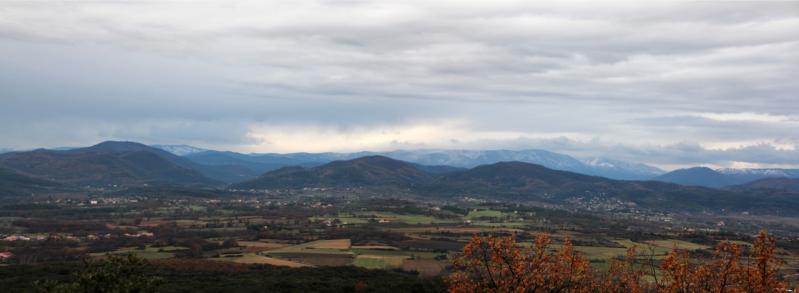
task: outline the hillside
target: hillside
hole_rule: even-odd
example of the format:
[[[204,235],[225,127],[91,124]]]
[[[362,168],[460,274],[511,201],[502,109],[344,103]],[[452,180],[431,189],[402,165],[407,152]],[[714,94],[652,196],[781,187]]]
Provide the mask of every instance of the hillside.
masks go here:
[[[683,185],[711,187],[716,188],[729,185],[734,184],[733,180],[721,173],[706,167],[692,167],[694,168],[679,169],[654,178],[654,180],[673,183]]]
[[[0,168],[0,197],[7,196],[20,196],[46,192],[62,189],[64,186],[56,182],[35,178],[21,174],[11,170]]]
[[[136,143],[128,142],[104,142],[93,146],[63,151],[43,150],[9,153],[0,155],[0,166],[32,177],[80,186],[90,185],[97,186],[160,184],[169,184],[195,186],[205,186],[218,184],[193,168],[195,164],[185,159],[164,151]]]
[[[297,188],[308,187],[378,187],[407,188],[412,186],[429,182],[433,179],[432,175],[421,170],[413,164],[380,156],[370,156],[351,160],[337,161],[311,168],[305,168],[297,166],[286,167],[273,171],[268,172],[255,179],[232,185],[232,188],[243,189]]]
[[[758,180],[740,186],[747,189],[772,189],[788,191],[799,192],[799,179],[795,178],[768,178],[764,179]]]
[[[508,194],[514,194],[518,195],[531,194],[540,195],[570,186],[579,186],[598,184],[612,180],[570,172],[554,170],[538,165],[520,162],[502,162],[493,164],[479,166],[469,170],[449,174],[438,179],[429,188],[437,193]]]
[[[741,195],[729,192],[700,187],[694,187],[651,181],[622,181],[564,171],[554,170],[538,165],[519,162],[503,162],[477,167],[464,172],[454,173],[442,177],[426,187],[425,193],[441,195],[481,195],[499,199],[532,200],[563,204],[570,201],[598,200],[604,202],[612,199],[624,201],[649,208],[662,209],[688,209],[715,208],[719,206],[736,207]]]

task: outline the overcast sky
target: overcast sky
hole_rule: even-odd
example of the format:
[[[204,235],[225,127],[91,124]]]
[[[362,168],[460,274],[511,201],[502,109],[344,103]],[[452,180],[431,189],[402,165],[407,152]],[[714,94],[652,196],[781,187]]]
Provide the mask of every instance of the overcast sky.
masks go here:
[[[600,156],[652,164],[666,168],[693,165],[728,167],[799,167],[799,1],[616,2],[597,4],[593,1],[547,3],[535,1],[340,1],[5,1],[0,2],[0,148],[24,149],[38,147],[83,146],[111,139],[166,144],[182,144],[246,152],[346,151],[410,149],[512,149],[541,148],[582,157]]]

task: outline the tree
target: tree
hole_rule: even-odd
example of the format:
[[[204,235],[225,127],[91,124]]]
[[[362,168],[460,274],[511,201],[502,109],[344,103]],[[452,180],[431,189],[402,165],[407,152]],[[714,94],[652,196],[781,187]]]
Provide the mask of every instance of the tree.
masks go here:
[[[37,291],[42,292],[65,293],[70,292],[93,292],[136,293],[155,292],[161,281],[160,278],[149,276],[145,273],[147,269],[147,263],[144,259],[139,258],[132,254],[121,256],[107,255],[105,260],[93,261],[89,260],[85,260],[82,269],[74,274],[71,282],[60,283],[52,281],[44,281],[35,283]]]
[[[661,292],[785,292],[789,284],[780,278],[778,272],[782,263],[776,256],[776,239],[768,235],[765,231],[761,231],[754,242],[749,257],[743,257],[740,246],[734,243],[722,242],[716,247],[711,262],[698,262],[690,259],[686,251],[674,250],[664,258],[661,268],[668,278],[659,288]]]
[[[627,250],[626,255],[622,258],[618,258],[610,260],[610,265],[607,274],[603,279],[595,280],[594,289],[602,289],[603,292],[629,292],[636,293],[650,290],[649,286],[642,282],[643,271],[635,267],[636,255],[636,248],[632,247]]]
[[[587,259],[575,252],[570,242],[566,241],[560,250],[554,251],[549,249],[551,241],[547,235],[541,234],[536,238],[532,247],[528,249],[519,248],[512,237],[473,237],[463,250],[463,254],[454,260],[455,271],[449,277],[450,292],[530,292],[579,291],[590,288],[591,278]]]

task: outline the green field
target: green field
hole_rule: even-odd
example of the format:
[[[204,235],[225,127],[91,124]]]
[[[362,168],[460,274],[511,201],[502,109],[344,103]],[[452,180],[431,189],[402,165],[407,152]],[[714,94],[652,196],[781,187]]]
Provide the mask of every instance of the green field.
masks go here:
[[[691,250],[706,249],[710,246],[679,240],[653,240],[651,241],[646,241],[646,243],[665,248],[670,249],[675,248],[687,250]]]
[[[160,259],[171,258],[175,256],[174,253],[176,251],[187,249],[186,247],[173,246],[157,247],[148,246],[144,249],[139,249],[136,247],[130,247],[122,248],[109,252],[91,253],[90,256],[95,257],[102,257],[108,254],[116,255],[127,254],[133,254],[139,257],[150,260],[156,259]]]
[[[338,239],[334,240],[321,240],[309,242],[297,245],[290,246],[267,251],[268,255],[293,254],[307,253],[312,254],[353,254],[350,252],[351,244],[350,239]]]
[[[308,219],[311,221],[332,221],[337,219],[343,224],[364,224],[369,222],[369,218],[361,217],[357,217],[356,215],[345,213],[340,214],[336,215],[315,216]]]
[[[397,222],[409,224],[430,224],[453,223],[459,223],[459,220],[451,219],[442,219],[430,216],[423,215],[409,214],[400,214],[385,212],[363,212],[356,215],[365,216],[379,221],[383,220],[391,222]]]
[[[219,257],[209,258],[210,260],[221,261],[226,261],[244,264],[268,264],[277,266],[296,267],[304,267],[309,265],[301,263],[281,259],[273,258],[253,253],[244,253],[240,255],[232,257]]]
[[[315,221],[334,220],[338,219],[342,224],[362,224],[367,223],[371,220],[374,221],[393,222],[404,223],[413,225],[424,224],[435,224],[460,223],[461,221],[457,219],[443,219],[425,215],[409,214],[401,214],[386,212],[358,212],[353,214],[343,213],[333,216],[329,215],[312,217],[308,220]]]
[[[502,211],[488,210],[480,210],[476,211],[472,210],[463,219],[472,220],[482,217],[501,218],[505,216],[505,213],[501,212]]]
[[[472,225],[487,227],[504,227],[517,228],[526,226],[526,222],[518,221],[494,222],[483,220],[476,220],[482,218],[491,218],[504,219],[510,215],[514,215],[499,211],[491,210],[480,210],[478,211],[470,211],[469,214],[460,218],[439,218],[427,215],[411,214],[402,214],[387,212],[368,212],[342,213],[335,215],[327,215],[310,217],[309,220],[314,221],[329,221],[338,220],[343,224],[362,224],[374,221],[393,223],[403,223],[413,225],[438,224],[459,224],[465,221],[473,221]]]
[[[489,227],[496,227],[517,228],[522,228],[528,225],[524,222],[500,222],[478,221],[474,221],[471,224],[474,226]]]
[[[353,262],[353,265],[366,268],[373,269],[382,269],[397,268],[401,267],[404,260],[409,258],[406,256],[397,256],[375,255],[358,255]]]

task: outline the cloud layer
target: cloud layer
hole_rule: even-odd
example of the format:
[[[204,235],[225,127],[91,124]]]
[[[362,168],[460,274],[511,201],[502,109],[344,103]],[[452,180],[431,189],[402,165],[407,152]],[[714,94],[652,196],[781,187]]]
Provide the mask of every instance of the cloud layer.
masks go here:
[[[182,143],[244,151],[332,151],[413,148],[518,148],[541,147],[581,156],[605,156],[667,166],[702,164],[725,166],[797,166],[799,136],[799,2],[781,2],[533,3],[524,1],[133,1],[111,2],[85,1],[13,1],[2,4],[0,15],[0,125],[1,147],[21,148],[90,144],[103,139],[127,139],[153,143]]]

